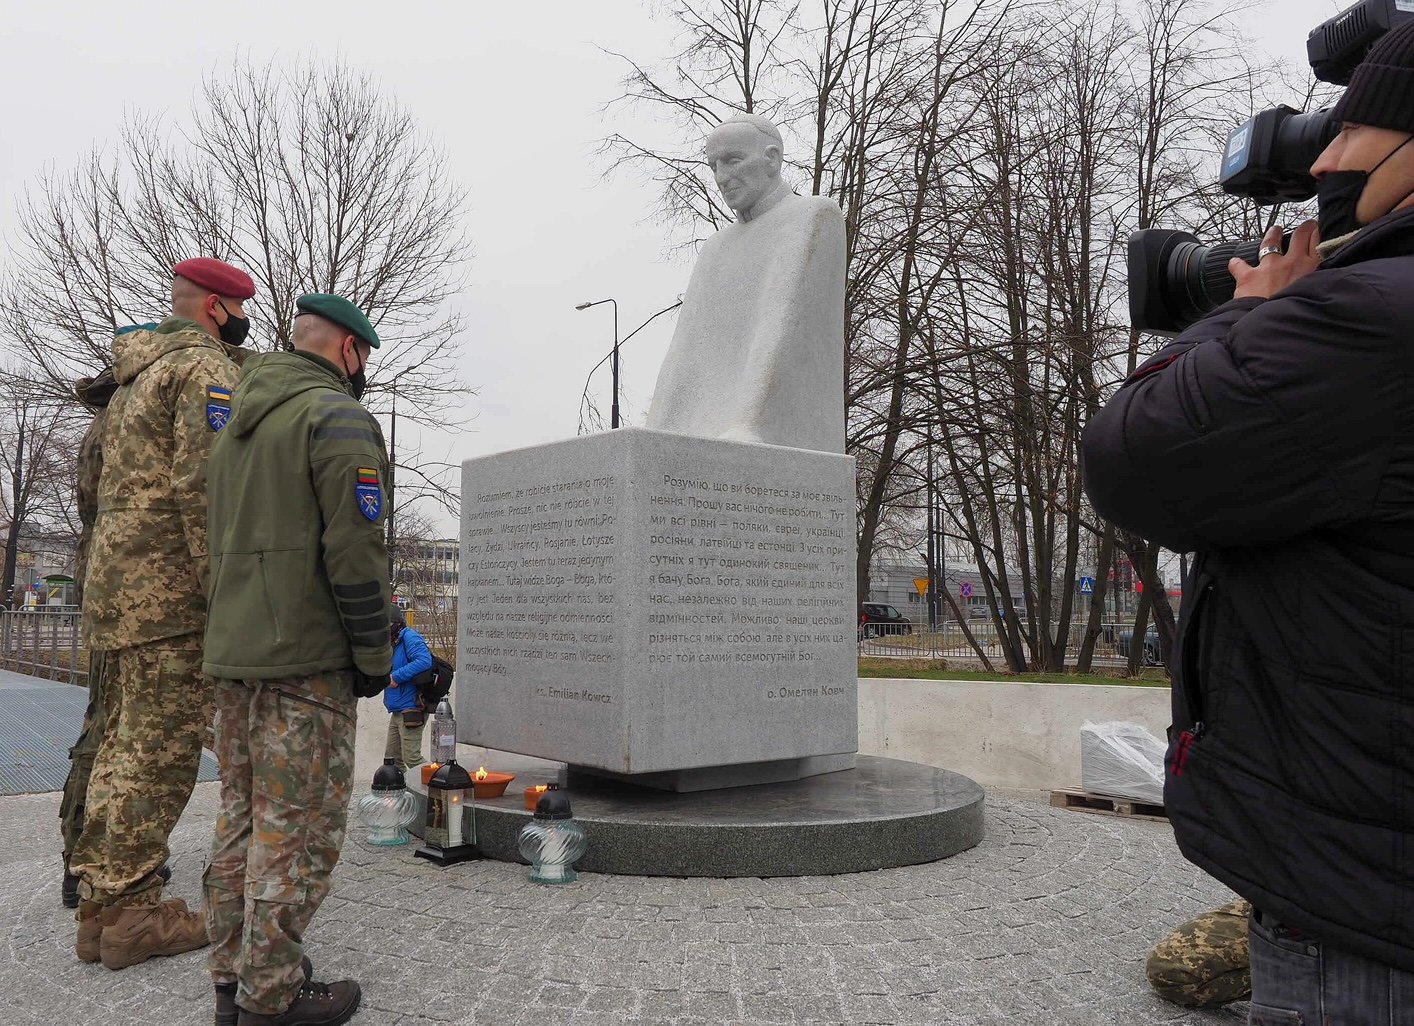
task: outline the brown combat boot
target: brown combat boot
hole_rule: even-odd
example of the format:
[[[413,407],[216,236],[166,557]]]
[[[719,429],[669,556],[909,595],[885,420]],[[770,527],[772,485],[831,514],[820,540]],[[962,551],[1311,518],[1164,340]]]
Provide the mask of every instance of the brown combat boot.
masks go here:
[[[77,957],[82,961],[92,963],[100,960],[100,940],[103,928],[101,915],[104,908],[98,901],[85,900],[80,902],[75,918],[78,924],[76,945],[75,949]]]
[[[274,1015],[255,1013],[242,1008],[239,1012],[238,1026],[338,1026],[348,1021],[357,1011],[361,998],[361,989],[355,981],[345,980],[327,984],[307,980],[291,1005],[284,1012]]]
[[[101,960],[106,969],[117,970],[141,963],[152,957],[176,955],[206,946],[209,942],[204,921],[201,916],[188,910],[185,902],[179,899],[170,899],[155,905],[114,905],[105,907],[102,914]]]
[[[215,1015],[214,1020],[215,1026],[238,1026],[239,1010],[236,1003],[238,983],[234,982],[215,983]],[[312,979],[314,966],[306,955],[301,961],[301,967],[305,981]]]

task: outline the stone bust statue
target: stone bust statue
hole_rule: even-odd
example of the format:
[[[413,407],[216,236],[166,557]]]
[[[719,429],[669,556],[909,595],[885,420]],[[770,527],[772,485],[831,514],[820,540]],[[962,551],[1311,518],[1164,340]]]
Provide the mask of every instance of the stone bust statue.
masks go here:
[[[844,452],[844,223],[838,204],[826,197],[796,195],[782,178],[783,142],[778,128],[763,116],[747,114],[727,120],[709,133],[704,154],[723,198],[739,219],[707,240],[692,271],[672,342],[660,371],[646,426],[670,432],[833,452]]]

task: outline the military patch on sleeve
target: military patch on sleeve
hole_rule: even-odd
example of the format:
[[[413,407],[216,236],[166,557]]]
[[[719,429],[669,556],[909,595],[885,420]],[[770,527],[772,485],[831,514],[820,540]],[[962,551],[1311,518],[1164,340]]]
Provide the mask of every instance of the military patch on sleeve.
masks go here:
[[[211,384],[208,388],[207,416],[208,422],[213,431],[220,431],[226,424],[230,418],[232,390],[228,388]]]
[[[382,496],[377,469],[365,468],[358,468],[355,490],[360,512],[370,521],[376,522],[381,514],[382,506]]]

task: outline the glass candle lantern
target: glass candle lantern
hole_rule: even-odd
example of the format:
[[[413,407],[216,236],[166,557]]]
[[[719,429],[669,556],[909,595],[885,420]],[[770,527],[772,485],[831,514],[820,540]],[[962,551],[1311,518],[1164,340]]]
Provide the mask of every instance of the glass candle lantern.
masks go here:
[[[428,782],[427,809],[424,827],[424,843],[414,854],[445,866],[478,858],[480,854],[476,844],[473,801],[473,782],[469,773],[454,761],[449,761],[440,767]]]
[[[407,829],[416,817],[416,798],[406,789],[404,775],[392,759],[385,759],[384,763],[375,773],[370,792],[361,799],[358,806],[359,817],[369,830],[367,840],[370,844],[390,846],[407,844],[411,838]]]
[[[530,881],[546,884],[566,884],[578,879],[573,864],[586,852],[587,840],[582,826],[573,820],[569,797],[561,791],[547,791],[538,801],[533,817],[520,833],[518,845],[521,853],[531,864]]]

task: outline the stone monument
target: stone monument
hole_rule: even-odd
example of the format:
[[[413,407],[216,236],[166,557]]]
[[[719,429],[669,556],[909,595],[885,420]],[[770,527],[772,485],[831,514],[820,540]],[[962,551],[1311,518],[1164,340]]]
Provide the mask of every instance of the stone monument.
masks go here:
[[[740,219],[708,238],[694,267],[670,347],[659,374],[648,416],[647,427],[692,436],[759,442],[827,452],[844,453],[844,313],[845,229],[839,206],[827,197],[798,197],[781,178],[782,139],[774,124],[759,115],[743,115],[720,124],[707,139],[706,159],[724,198]]]
[[[686,791],[787,780],[853,767],[857,742],[854,460],[844,455],[843,366],[844,229],[839,208],[829,199],[795,196],[781,180],[781,139],[771,122],[748,114],[717,127],[707,141],[706,156],[725,199],[741,219],[707,241],[692,274],[673,342],[662,366],[646,429],[630,428],[466,461],[463,470],[458,721],[464,742],[541,758],[655,787]]]

